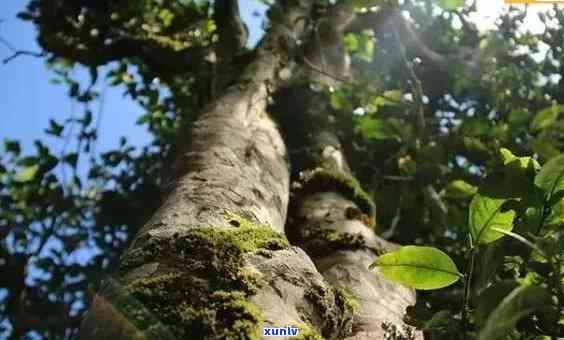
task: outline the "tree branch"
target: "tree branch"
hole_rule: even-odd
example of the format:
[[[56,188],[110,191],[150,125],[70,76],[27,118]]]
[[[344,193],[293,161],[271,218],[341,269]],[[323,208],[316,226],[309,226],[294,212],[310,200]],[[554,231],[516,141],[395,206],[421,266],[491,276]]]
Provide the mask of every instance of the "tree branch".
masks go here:
[[[248,30],[240,16],[238,2],[237,0],[223,0],[214,2],[214,13],[213,18],[216,24],[219,38],[217,44],[216,53],[221,63],[231,59],[246,45],[248,37]]]
[[[4,45],[4,46],[13,53],[9,56],[3,59],[3,64],[6,64],[12,60],[22,55],[25,55],[35,57],[42,57],[46,56],[45,52],[38,52],[23,50],[19,50],[12,45],[11,43],[4,38],[0,36],[0,44]]]

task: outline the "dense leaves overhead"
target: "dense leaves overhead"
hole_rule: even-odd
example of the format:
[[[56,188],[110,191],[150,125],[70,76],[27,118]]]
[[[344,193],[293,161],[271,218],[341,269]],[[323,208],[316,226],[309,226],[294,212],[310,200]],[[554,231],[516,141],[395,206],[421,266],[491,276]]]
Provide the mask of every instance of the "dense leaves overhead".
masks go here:
[[[170,61],[170,67],[180,67],[174,65],[186,58],[188,49],[207,45],[215,27],[209,17],[209,4],[205,1],[165,1],[151,0],[135,2],[97,1],[58,1],[30,1],[25,11],[19,14],[20,18],[33,21],[39,28],[38,42],[47,50],[59,57],[65,57],[85,64],[94,66],[125,58],[139,58],[165,68]]]

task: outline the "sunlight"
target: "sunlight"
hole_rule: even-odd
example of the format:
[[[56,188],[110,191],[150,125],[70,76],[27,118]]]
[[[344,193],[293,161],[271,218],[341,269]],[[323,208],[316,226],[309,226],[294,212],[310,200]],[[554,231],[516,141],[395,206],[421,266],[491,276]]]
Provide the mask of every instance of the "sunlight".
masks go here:
[[[495,22],[498,17],[512,6],[524,9],[527,5],[523,4],[518,4],[508,5],[502,0],[477,0],[477,12],[471,14],[470,16],[472,21],[475,22],[482,31],[490,30],[495,28]],[[537,4],[529,5],[527,11],[527,15],[524,21],[522,28],[525,31],[529,31],[532,33],[541,33],[544,27],[538,16],[539,13],[553,9],[553,4],[544,3],[542,4]]]

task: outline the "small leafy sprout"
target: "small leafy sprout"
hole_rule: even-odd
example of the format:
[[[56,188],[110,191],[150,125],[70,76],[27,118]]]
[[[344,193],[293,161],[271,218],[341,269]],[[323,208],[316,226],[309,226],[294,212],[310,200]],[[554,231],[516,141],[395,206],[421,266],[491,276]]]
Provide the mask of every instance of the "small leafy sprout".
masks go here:
[[[511,210],[502,213],[502,206],[508,200],[502,199],[496,199],[476,194],[472,200],[470,205],[469,220],[469,226],[473,241],[477,244],[487,244],[495,241],[505,235],[494,229],[509,231],[513,229],[513,221],[515,216],[515,212]]]

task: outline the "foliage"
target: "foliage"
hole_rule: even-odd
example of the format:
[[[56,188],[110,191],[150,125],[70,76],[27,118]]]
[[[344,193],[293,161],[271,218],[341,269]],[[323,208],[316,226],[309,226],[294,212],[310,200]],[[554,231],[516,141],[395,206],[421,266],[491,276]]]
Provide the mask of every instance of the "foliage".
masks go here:
[[[450,285],[457,281],[461,275],[452,260],[443,252],[435,248],[430,247],[406,246],[399,250],[380,256],[372,267],[377,267],[384,276],[396,282],[401,283],[414,288],[426,290],[442,288]]]
[[[527,317],[536,316],[528,321],[544,334],[560,334],[556,330],[557,318],[562,316],[562,307],[560,303],[563,292],[562,256],[564,252],[564,245],[560,240],[560,232],[549,229],[545,224],[547,215],[552,213],[552,206],[561,202],[562,196],[554,202],[554,195],[561,191],[559,186],[564,169],[561,155],[546,163],[529,181],[542,191],[543,200],[531,200],[526,191],[522,197],[512,197],[510,201],[503,198],[488,197],[486,193],[497,192],[490,187],[475,194],[469,206],[468,234],[470,242],[470,247],[467,254],[469,264],[466,269],[463,302],[463,331],[468,330],[466,315],[470,303],[469,299],[472,295],[477,296],[475,316],[477,339],[482,340],[503,338],[513,331],[517,323]],[[372,266],[380,269],[386,277],[396,282],[418,289],[436,289],[445,287],[458,281],[456,266],[448,256],[436,248],[426,247],[405,246],[398,251],[382,255]],[[499,281],[494,278],[480,284],[490,286],[481,292],[479,287],[472,287],[471,282],[475,269],[474,264],[479,248],[500,240],[505,236],[514,239],[526,246],[505,256],[502,264],[505,268],[477,268],[486,271],[495,271],[503,280]],[[528,170],[533,160],[527,157],[516,157],[506,149],[502,149],[500,153],[504,167],[511,167],[516,160],[521,166],[518,170]],[[527,227],[528,221],[526,215],[515,221],[516,211],[523,213],[532,209],[538,212],[533,230]],[[514,228],[528,232],[528,238],[510,231]],[[512,203],[513,210],[502,211],[505,203]],[[480,265],[488,267],[497,265],[483,260]],[[538,320],[550,320],[553,325],[539,324]],[[503,269],[509,269],[512,275],[506,276]],[[496,185],[503,185],[502,181]]]
[[[546,28],[540,34],[521,30],[522,10],[512,9],[497,20],[493,30],[480,31],[470,19],[476,8],[457,0],[417,1],[351,1],[359,13],[369,15],[373,4],[408,15],[420,41],[442,58],[432,58],[406,33],[390,22],[346,35],[343,40],[357,70],[353,80],[337,88],[318,89],[331,106],[331,115],[356,176],[376,202],[378,225],[393,242],[412,245],[380,257],[376,263],[387,277],[421,289],[447,287],[437,291],[426,290],[419,293],[424,316],[417,316],[420,326],[433,338],[457,339],[461,337],[531,339],[562,336],[564,300],[563,279],[564,171],[562,110],[564,103],[563,52],[564,12],[551,10],[539,17]],[[174,154],[178,131],[190,125],[196,114],[212,97],[213,66],[206,57],[216,38],[211,1],[136,1],[125,5],[110,0],[96,1],[31,0],[19,17],[36,25],[53,81],[67,88],[69,97],[84,108],[83,114],[63,122],[51,121],[44,137],[63,146],[59,152],[36,140],[34,152],[23,154],[18,141],[4,140],[0,162],[0,337],[24,335],[48,339],[71,338],[101,278],[115,269],[119,255],[138,228],[158,206],[162,189],[167,190],[168,167]],[[96,151],[98,115],[89,108],[101,95],[92,89],[97,84],[107,83],[144,109],[137,123],[147,128],[154,138],[147,146],[133,146],[124,138],[115,150]],[[72,78],[73,70],[85,70],[91,78],[87,85]],[[422,272],[410,266],[413,259],[425,259],[431,270]],[[409,264],[404,272],[384,268],[388,263]],[[464,280],[458,280],[458,267],[464,274]]]

